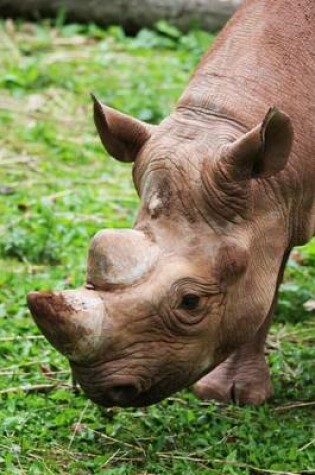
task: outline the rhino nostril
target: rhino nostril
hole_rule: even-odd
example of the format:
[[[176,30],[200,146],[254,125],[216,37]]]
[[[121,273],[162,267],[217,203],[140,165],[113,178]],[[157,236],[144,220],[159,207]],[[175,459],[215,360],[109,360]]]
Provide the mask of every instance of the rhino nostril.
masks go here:
[[[118,405],[126,404],[132,402],[136,397],[139,393],[139,392],[136,386],[131,384],[126,384],[124,385],[117,385],[110,388],[108,390],[106,396],[115,404],[120,404]]]

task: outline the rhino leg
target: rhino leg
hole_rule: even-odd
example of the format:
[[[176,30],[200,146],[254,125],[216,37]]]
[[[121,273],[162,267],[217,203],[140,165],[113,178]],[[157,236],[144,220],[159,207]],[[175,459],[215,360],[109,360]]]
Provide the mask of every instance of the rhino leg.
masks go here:
[[[273,393],[269,370],[268,366],[265,359],[264,352],[253,352],[253,345],[246,345],[234,353],[226,360],[196,383],[194,386],[194,392],[200,399],[207,400],[212,399],[227,403],[232,402],[240,404],[247,404],[258,405],[266,401]]]
[[[277,303],[279,285],[282,281],[285,265],[289,256],[289,250],[284,256],[279,272],[277,286],[273,301],[268,314],[264,322],[253,341],[242,346],[238,350],[233,353],[223,362],[197,382],[194,386],[194,392],[200,399],[207,400],[212,399],[227,403],[232,402],[240,404],[245,404],[258,405],[263,403],[273,395],[273,389],[271,381],[269,369],[265,357],[265,343],[268,332]]]
[[[213,370],[198,381],[194,386],[194,392],[200,399],[207,400],[212,399],[227,403],[232,402],[239,404],[245,404],[258,405],[263,403],[273,395],[273,390],[268,366],[265,357],[265,342],[277,301],[277,293],[276,293],[271,307],[269,313],[259,331],[251,342],[245,344],[233,353],[222,363]]]

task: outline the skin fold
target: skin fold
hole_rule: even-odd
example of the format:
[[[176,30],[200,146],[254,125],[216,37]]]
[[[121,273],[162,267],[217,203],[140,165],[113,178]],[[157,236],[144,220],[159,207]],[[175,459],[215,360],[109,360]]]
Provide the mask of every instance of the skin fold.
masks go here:
[[[88,261],[86,285],[80,289],[61,292],[33,292],[28,295],[28,304],[36,322],[50,342],[69,359],[74,375],[90,399],[103,406],[141,406],[154,403],[176,391],[195,383],[195,392],[200,398],[256,404],[264,402],[273,392],[264,352],[264,347],[286,261],[293,246],[306,243],[315,233],[315,3],[311,0],[248,0],[218,36],[215,44],[203,58],[172,114],[157,126],[146,124],[110,108],[93,97],[95,123],[102,142],[108,153],[118,160],[133,163],[133,180],[142,202],[133,230],[103,230],[91,242]]]

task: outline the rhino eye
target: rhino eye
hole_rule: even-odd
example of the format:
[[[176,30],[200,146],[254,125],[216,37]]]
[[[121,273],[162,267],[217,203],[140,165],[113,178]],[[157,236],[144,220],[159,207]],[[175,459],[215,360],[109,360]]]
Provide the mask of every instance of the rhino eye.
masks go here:
[[[197,309],[198,306],[200,302],[200,297],[196,295],[192,294],[187,294],[183,296],[180,304],[180,308],[182,309],[191,311]]]

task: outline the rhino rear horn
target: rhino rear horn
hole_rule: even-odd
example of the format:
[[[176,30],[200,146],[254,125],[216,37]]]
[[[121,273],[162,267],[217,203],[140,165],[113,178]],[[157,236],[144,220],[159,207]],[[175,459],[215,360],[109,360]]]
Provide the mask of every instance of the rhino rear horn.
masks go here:
[[[230,176],[234,181],[240,181],[251,178],[262,178],[269,177],[283,170],[289,158],[293,140],[293,127],[290,119],[286,114],[273,106],[267,113],[262,123],[255,127],[233,143],[227,146],[223,154],[220,166],[226,170],[226,174]]]
[[[94,105],[94,121],[101,140],[103,145],[109,154],[116,159],[123,162],[133,162],[142,147],[150,137],[154,127],[139,120],[132,118],[109,107],[100,102],[92,93],[91,95]]]

